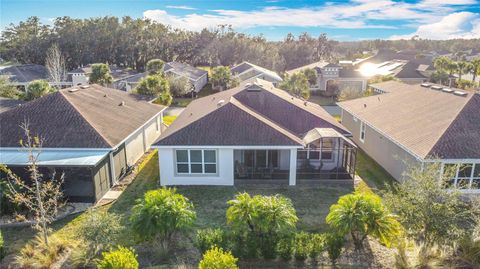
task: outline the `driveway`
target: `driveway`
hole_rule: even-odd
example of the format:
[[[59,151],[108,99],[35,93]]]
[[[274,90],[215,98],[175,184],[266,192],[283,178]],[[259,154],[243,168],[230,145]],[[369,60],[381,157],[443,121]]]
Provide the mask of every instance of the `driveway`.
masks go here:
[[[163,113],[164,116],[177,116],[181,114],[185,108],[183,107],[169,107],[165,109]]]

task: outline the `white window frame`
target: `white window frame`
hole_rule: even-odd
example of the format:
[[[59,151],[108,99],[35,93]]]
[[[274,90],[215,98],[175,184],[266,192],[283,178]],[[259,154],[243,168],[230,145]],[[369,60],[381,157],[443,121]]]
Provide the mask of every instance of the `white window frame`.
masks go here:
[[[480,168],[480,163],[473,163],[467,162],[463,163],[445,162],[442,165],[441,170],[442,176],[443,174],[444,166],[447,165],[456,165],[455,174],[453,181],[452,188],[458,189],[462,191],[468,190],[479,191],[480,191],[480,186],[477,187],[479,188],[472,188],[473,180],[475,180],[480,179],[480,175],[475,175],[474,173],[477,166],[479,166]],[[460,167],[464,165],[471,165],[471,169],[472,169],[469,177],[459,177]],[[467,179],[469,182],[467,187],[465,188],[458,188],[458,181],[463,179]]]
[[[180,175],[190,175],[194,176],[201,175],[217,175],[218,173],[218,151],[215,149],[175,149],[174,152],[174,156],[175,160],[174,164],[175,174]],[[215,162],[205,162],[205,151],[214,151],[215,153]],[[201,162],[192,162],[191,159],[191,151],[201,151]],[[187,162],[179,162],[177,159],[177,151],[187,151]],[[202,172],[200,173],[192,173],[191,168],[192,163],[193,164],[201,164],[202,168]],[[215,173],[209,173],[205,172],[205,167],[206,165],[210,165],[212,164],[216,165],[215,166]],[[178,169],[178,165],[181,164],[186,164],[188,167],[188,172],[179,172]]]
[[[157,117],[155,121],[156,125],[156,131],[158,132],[160,129],[160,117]]]
[[[360,131],[359,140],[363,143],[365,142],[366,132],[366,125],[362,120],[360,123]]]

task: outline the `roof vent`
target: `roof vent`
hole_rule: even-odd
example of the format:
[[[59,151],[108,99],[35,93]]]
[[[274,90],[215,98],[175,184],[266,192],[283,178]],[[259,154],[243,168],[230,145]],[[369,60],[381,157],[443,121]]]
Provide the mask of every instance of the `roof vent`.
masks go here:
[[[424,87],[428,88],[432,85],[428,83],[421,83],[423,84],[419,84],[423,87]]]
[[[368,107],[367,106],[367,104],[364,104],[364,108]]]
[[[253,83],[246,83],[245,86],[247,88],[253,85],[251,84]]]
[[[443,88],[442,91],[446,93],[451,93],[454,91],[452,89],[448,88]]]
[[[306,101],[304,101],[304,105],[307,106],[308,102]]]
[[[79,87],[82,89],[86,89],[90,87],[89,85],[84,85]]]
[[[464,97],[467,96],[467,93],[462,91],[454,91],[454,95],[460,96]]]
[[[218,107],[222,106],[225,102],[224,100],[220,100],[217,104]]]
[[[107,97],[107,94],[104,94],[104,97]]]
[[[76,88],[72,88],[67,91],[74,93],[73,92],[79,91],[78,90],[80,89]]]
[[[442,88],[442,87],[435,85],[434,85],[430,87],[431,89],[436,90],[441,90]]]
[[[118,105],[121,106],[125,106],[126,105],[125,101],[123,101]]]

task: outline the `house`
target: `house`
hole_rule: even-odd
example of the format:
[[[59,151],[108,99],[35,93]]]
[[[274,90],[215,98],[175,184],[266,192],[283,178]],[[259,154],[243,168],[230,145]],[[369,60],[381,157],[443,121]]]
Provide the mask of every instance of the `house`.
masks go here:
[[[164,69],[165,75],[172,75],[179,78],[184,77],[188,79],[192,86],[192,91],[198,93],[208,82],[208,72],[204,70],[196,68],[192,66],[185,63],[175,62],[170,62],[165,64]],[[143,72],[129,77],[124,80],[125,87],[123,88],[127,91],[134,89],[141,79],[145,77],[147,73]]]
[[[240,64],[235,66],[231,70],[232,74],[241,82],[252,79],[257,78],[268,81],[272,83],[276,86],[283,81],[281,77],[275,72],[251,63],[245,61]]]
[[[367,77],[357,70],[344,64],[337,64],[329,63],[324,61],[321,61],[310,64],[294,69],[287,71],[287,75],[292,75],[295,73],[301,72],[307,69],[312,69],[316,71],[317,75],[317,80],[315,84],[311,85],[311,90],[315,92],[326,91],[330,84],[334,82],[338,85],[339,90],[350,88],[357,89],[360,91],[365,91],[367,86]]]
[[[352,182],[355,170],[356,147],[349,138],[350,133],[320,106],[294,97],[284,91],[275,88],[271,82],[255,79],[250,81],[240,83],[238,87],[192,101],[187,107],[167,129],[152,147],[159,150],[160,176],[160,185],[230,185],[248,183],[274,183],[294,185],[301,183],[327,180]]]
[[[7,111],[20,105],[24,103],[26,102],[22,100],[8,98],[2,97],[0,97],[0,113]]]
[[[29,129],[32,134],[40,136],[43,140],[43,144],[38,163],[42,174],[49,176],[56,172],[56,176],[65,173],[64,193],[70,201],[88,202],[96,202],[115,184],[124,176],[132,165],[149,149],[151,144],[160,136],[162,128],[162,112],[165,107],[139,100],[134,96],[124,92],[99,86],[93,85],[64,89],[18,106],[0,114],[0,163],[7,165],[14,173],[28,179],[26,168],[29,164],[28,155],[19,145],[19,141],[24,138],[24,133],[20,126],[26,120],[29,124]]]
[[[109,65],[110,73],[113,79],[112,88],[124,90],[125,85],[124,81],[130,77],[134,76],[138,74],[138,72],[130,68],[125,68],[115,65]],[[89,76],[92,72],[92,65],[90,64],[83,67],[78,68],[67,72],[67,80],[70,81],[72,86],[88,85],[89,81]]]
[[[416,85],[411,85],[394,81],[389,81],[372,85],[372,87],[383,90],[383,94],[338,103],[342,110],[342,124],[352,133],[354,142],[377,162],[397,180],[402,181],[404,173],[412,166],[430,163],[439,163],[442,168],[455,164],[459,165],[456,174],[452,180],[450,185],[464,188],[471,192],[480,192],[480,94],[447,88],[444,86],[425,83]]]
[[[414,50],[395,51],[387,49],[382,49],[377,52],[377,54],[356,65],[357,69],[364,75],[368,77],[379,75],[391,75],[403,82],[411,84],[416,84],[424,82],[428,80],[430,76],[435,70],[433,64],[433,56],[426,55]]]
[[[8,66],[0,67],[0,76],[6,76],[13,85],[20,87],[25,90],[29,83],[35,80],[49,80],[49,76],[47,68],[45,66],[34,64],[25,64],[21,65],[12,65]],[[73,85],[69,82],[65,81],[57,83],[49,82],[51,86],[66,87]]]

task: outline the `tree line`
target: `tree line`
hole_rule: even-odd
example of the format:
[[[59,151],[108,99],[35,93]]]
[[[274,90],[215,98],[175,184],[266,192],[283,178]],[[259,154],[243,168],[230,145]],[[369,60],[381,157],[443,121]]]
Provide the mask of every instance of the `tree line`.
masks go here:
[[[176,61],[185,62],[196,66],[201,65],[216,66],[220,65],[229,66],[246,61],[280,72],[321,60],[333,61],[341,57],[354,58],[362,55],[362,52],[385,48],[396,49],[413,49],[421,51],[440,50],[459,51],[480,46],[480,39],[435,41],[415,38],[408,40],[375,40],[352,42],[340,42],[329,39],[324,33],[316,38],[304,32],[297,37],[290,33],[280,42],[268,41],[263,35],[250,35],[237,32],[227,25],[221,25],[214,29],[204,29],[198,32],[177,29],[148,20],[128,17],[119,18],[107,16],[94,18],[76,19],[69,17],[57,17],[51,26],[43,24],[38,17],[31,17],[16,24],[12,24],[3,30],[0,41],[0,53],[2,59],[26,63],[45,64],[47,50],[57,44],[65,59],[67,69],[72,69],[89,64],[102,62],[143,71],[148,60],[158,58],[167,61]]]

